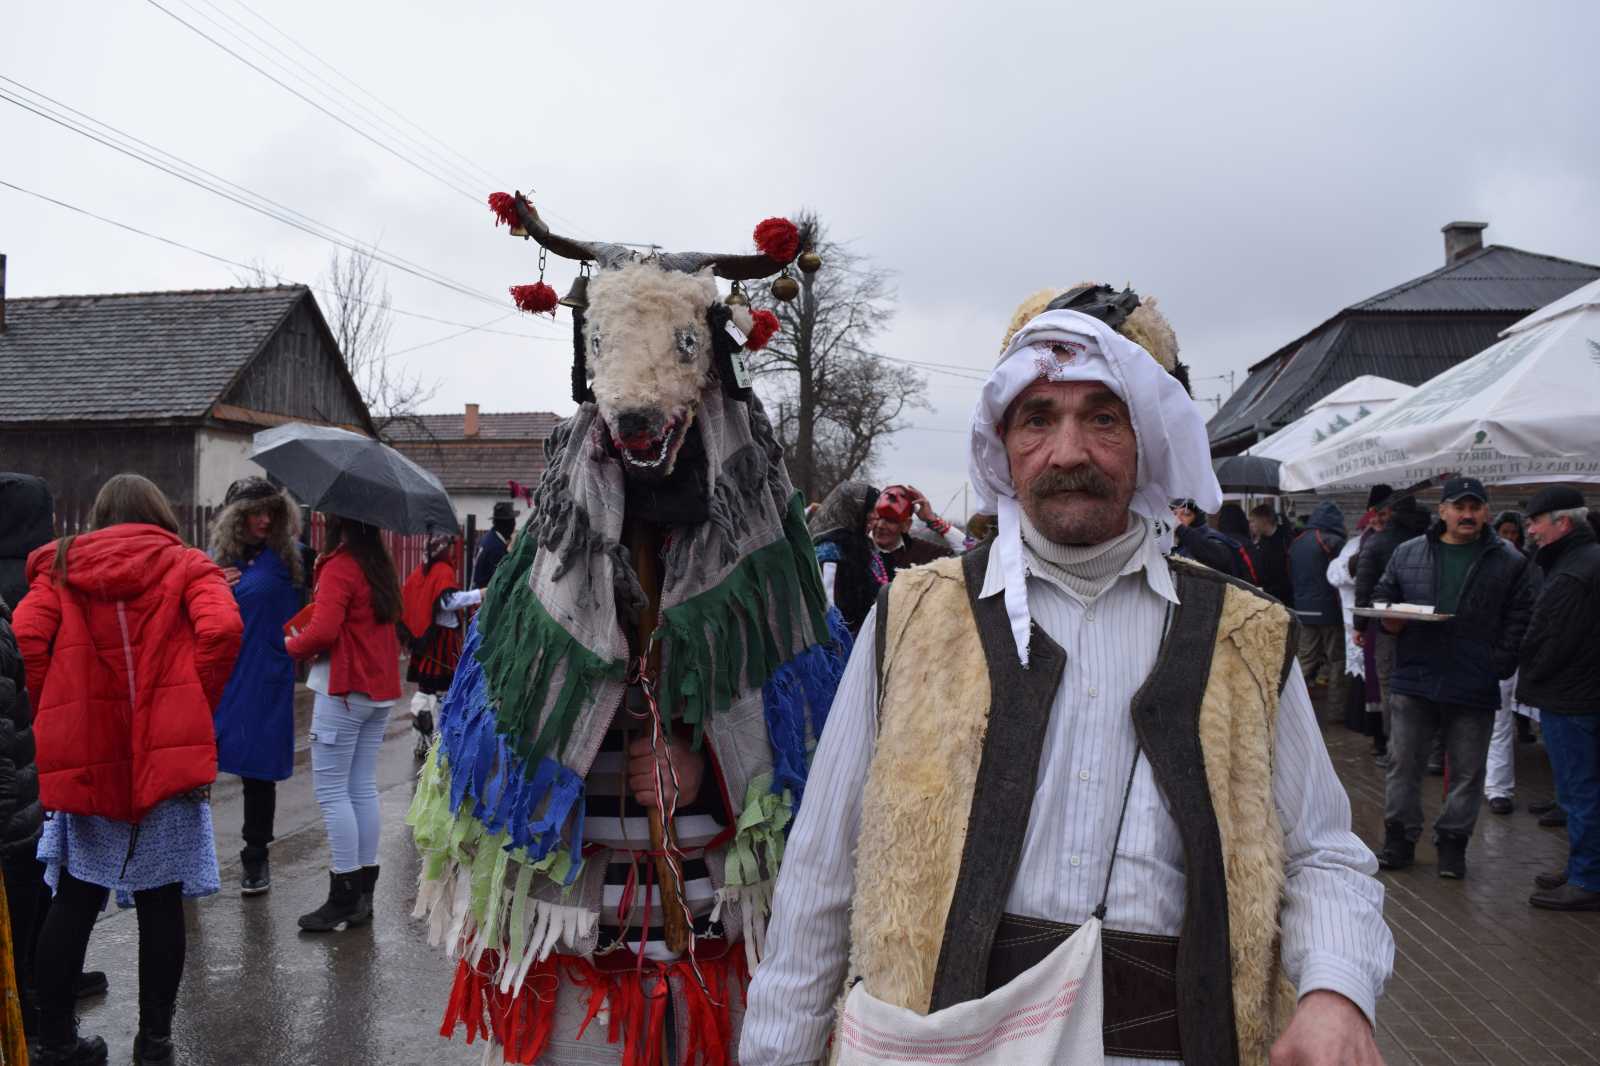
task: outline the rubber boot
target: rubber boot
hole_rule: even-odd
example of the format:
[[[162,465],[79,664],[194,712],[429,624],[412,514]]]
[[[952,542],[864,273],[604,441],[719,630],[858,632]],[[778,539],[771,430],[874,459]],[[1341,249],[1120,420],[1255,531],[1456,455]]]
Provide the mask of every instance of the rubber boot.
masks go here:
[[[363,915],[362,921],[371,921],[374,911],[374,893],[380,870],[378,865],[363,867],[359,875],[361,879],[361,907]]]
[[[1410,866],[1414,860],[1415,844],[1409,837],[1403,824],[1398,822],[1386,822],[1385,827],[1386,834],[1384,844],[1377,856],[1380,867],[1384,869],[1399,870]]]
[[[316,910],[300,917],[298,923],[302,930],[310,932],[342,931],[362,921],[361,898],[362,877],[360,871],[342,874],[330,873],[330,887],[328,900]]]

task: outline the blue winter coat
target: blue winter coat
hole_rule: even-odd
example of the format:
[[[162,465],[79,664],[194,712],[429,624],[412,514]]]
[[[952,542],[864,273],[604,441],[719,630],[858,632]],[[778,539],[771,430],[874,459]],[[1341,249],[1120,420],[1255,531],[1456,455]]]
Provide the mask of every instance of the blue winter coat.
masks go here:
[[[302,597],[282,559],[272,550],[259,550],[251,560],[235,563],[242,572],[234,591],[244,625],[243,640],[236,663],[215,714],[219,771],[257,779],[281,781],[291,777],[294,757],[294,723],[295,665],[284,649],[283,625],[299,611]]]
[[[1308,524],[1308,529],[1297,537],[1290,547],[1289,558],[1295,611],[1302,623],[1309,625],[1343,625],[1341,597],[1327,579],[1328,564],[1341,553],[1346,540],[1344,520],[1338,506],[1330,501],[1317,506]]]

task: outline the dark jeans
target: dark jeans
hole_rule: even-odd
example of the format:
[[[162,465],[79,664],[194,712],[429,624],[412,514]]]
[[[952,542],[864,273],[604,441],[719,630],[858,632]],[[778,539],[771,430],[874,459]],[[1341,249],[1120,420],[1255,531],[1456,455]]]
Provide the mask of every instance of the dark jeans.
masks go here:
[[[34,976],[34,961],[41,901],[49,895],[44,879],[44,866],[28,849],[22,855],[6,857],[2,867],[10,918],[16,979],[26,1027],[31,1034],[35,1025],[32,1010],[36,1003]]]
[[[242,776],[244,813],[242,835],[245,844],[244,855],[251,859],[266,858],[268,847],[274,838],[276,782]]]
[[[1410,840],[1419,840],[1423,827],[1422,790],[1428,760],[1436,732],[1441,734],[1448,758],[1448,790],[1444,805],[1435,823],[1435,833],[1470,837],[1482,803],[1487,756],[1494,718],[1494,710],[1441,703],[1391,692],[1391,726],[1385,807],[1385,823],[1402,822]]]
[[[35,969],[41,1020],[40,1036],[48,1042],[65,1042],[74,1030],[75,988],[96,918],[107,903],[107,888],[78,880],[62,868],[59,885],[38,941]],[[140,1029],[153,1036],[169,1035],[171,1016],[181,979],[186,945],[181,884],[175,883],[134,893],[139,935],[139,999]]]
[[[1587,891],[1600,892],[1600,714],[1566,715],[1544,712],[1541,716],[1541,725],[1561,804],[1566,811],[1570,851],[1568,870],[1569,882]]]

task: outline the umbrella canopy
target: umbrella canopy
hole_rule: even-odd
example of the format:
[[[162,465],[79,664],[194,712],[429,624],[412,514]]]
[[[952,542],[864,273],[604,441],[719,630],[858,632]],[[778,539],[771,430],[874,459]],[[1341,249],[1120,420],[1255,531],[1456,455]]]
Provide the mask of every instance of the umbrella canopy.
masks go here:
[[[1412,386],[1374,375],[1363,375],[1348,382],[1311,406],[1303,416],[1246,450],[1244,454],[1284,461],[1297,457],[1356,422],[1382,411],[1395,401],[1414,391]]]
[[[360,434],[329,427],[291,423],[254,434],[251,459],[279,480],[310,508],[402,533],[421,533],[436,530],[458,534],[459,527],[451,500],[437,477],[395,450]]]
[[[1213,468],[1218,481],[1225,492],[1264,494],[1271,495],[1279,493],[1279,460],[1254,455],[1242,454],[1213,460]]]
[[[1565,308],[1550,316],[1540,312],[1510,328],[1498,343],[1419,386],[1415,391],[1283,465],[1281,480],[1285,491],[1355,487],[1414,481],[1448,471],[1498,484],[1556,481],[1600,484],[1600,300],[1564,298]]]

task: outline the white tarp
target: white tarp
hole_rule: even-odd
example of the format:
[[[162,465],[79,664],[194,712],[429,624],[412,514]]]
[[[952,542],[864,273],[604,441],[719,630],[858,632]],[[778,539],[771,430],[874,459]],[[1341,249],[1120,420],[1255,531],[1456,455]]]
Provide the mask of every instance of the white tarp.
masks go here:
[[[1357,422],[1385,409],[1395,400],[1411,393],[1414,387],[1373,375],[1363,375],[1341,386],[1309,408],[1303,416],[1246,450],[1245,454],[1284,461],[1297,457]]]
[[[1594,298],[1563,298],[1564,309],[1551,317],[1538,312],[1507,330],[1498,343],[1427,382],[1383,411],[1359,422],[1283,465],[1279,477],[1284,491],[1365,487],[1376,483],[1405,484],[1448,472],[1478,477],[1487,483],[1510,484],[1550,481],[1600,484],[1600,283],[1593,284]]]

